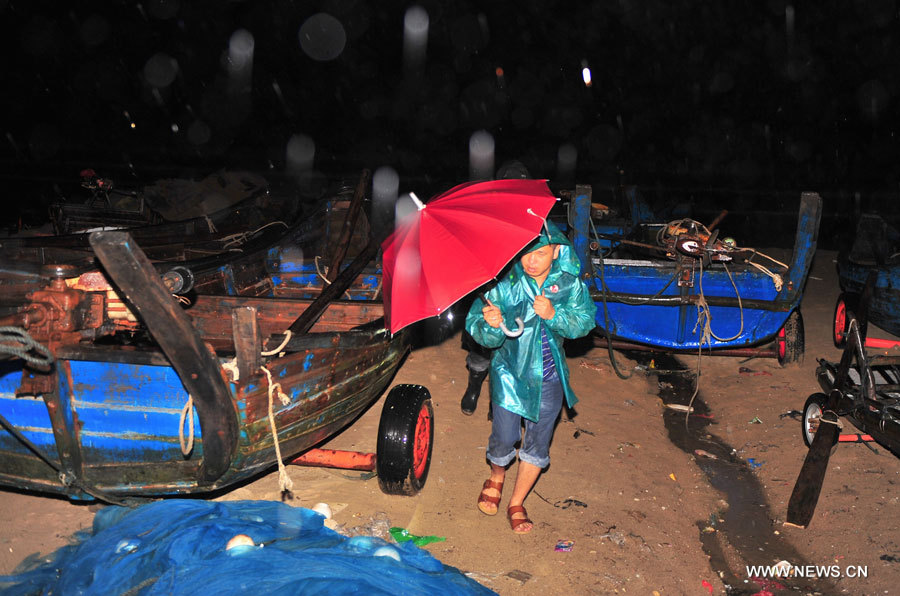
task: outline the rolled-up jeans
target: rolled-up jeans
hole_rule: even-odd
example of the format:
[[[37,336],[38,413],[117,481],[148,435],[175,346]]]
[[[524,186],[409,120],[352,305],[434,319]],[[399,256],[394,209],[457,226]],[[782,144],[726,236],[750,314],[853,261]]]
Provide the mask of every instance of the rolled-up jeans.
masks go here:
[[[525,430],[523,438],[521,430],[522,417],[493,402],[492,430],[487,450],[487,459],[493,464],[504,467],[510,463],[516,456],[515,444],[521,439],[522,443],[518,456],[520,460],[544,469],[550,463],[549,446],[562,405],[563,393],[560,379],[555,373],[552,378],[544,380],[541,392],[541,404],[538,423],[525,419]]]

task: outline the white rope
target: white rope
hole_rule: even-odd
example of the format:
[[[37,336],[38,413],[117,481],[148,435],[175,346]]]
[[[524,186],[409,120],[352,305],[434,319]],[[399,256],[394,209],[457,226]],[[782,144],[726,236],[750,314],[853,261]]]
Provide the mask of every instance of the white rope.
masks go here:
[[[290,227],[285,222],[278,220],[266,224],[254,230],[228,235],[220,239],[220,241],[224,242],[223,248],[227,248],[233,245],[238,245],[243,244],[246,240],[267,227],[274,225],[281,224],[286,228]]]
[[[754,267],[762,272],[771,278],[773,282],[776,292],[780,292],[783,286],[783,278],[778,274],[774,273],[765,267],[757,263],[751,261],[747,261],[748,264]]]
[[[330,285],[332,282],[327,279],[328,267],[325,268],[325,272],[324,274],[320,268],[319,263],[320,256],[316,255],[314,258],[315,267],[318,275],[326,285]]]
[[[319,263],[320,256],[316,255],[314,258],[314,261],[317,273],[324,283],[325,285],[329,285],[333,283],[326,278],[329,268],[325,267],[325,272],[324,274],[320,268]],[[348,299],[352,299],[349,290],[345,290],[344,294]]]
[[[711,324],[711,313],[703,289],[703,263],[701,258],[700,262],[699,289],[700,296],[697,304],[698,316],[693,330],[696,334],[698,324],[702,326],[701,338],[700,342],[701,346],[705,342],[712,348],[710,338],[714,338],[721,342],[727,342],[738,338],[743,332],[744,322],[742,302],[741,297],[728,267],[723,262],[723,266],[731,282],[737,298],[740,316],[740,327],[738,332],[734,336],[727,338],[722,338],[718,336],[712,331]]]
[[[372,300],[377,300],[378,297],[382,289],[383,277],[383,273],[378,279],[378,283],[372,297]]]
[[[282,459],[273,409],[274,394],[277,392],[283,407],[290,404],[290,398],[282,391],[279,383],[273,383],[271,373],[266,367],[260,367],[267,377],[268,387],[268,417],[272,434],[279,474],[279,485],[282,493],[290,493],[293,486],[292,481],[286,472],[286,468]]]
[[[703,262],[700,258],[699,290],[700,294],[697,306],[698,316],[693,330],[696,334],[697,326],[702,324],[701,338],[698,344],[698,355],[695,388],[688,404],[688,409],[685,413],[685,427],[687,428],[689,414],[695,399],[699,392],[699,387],[701,372],[702,347],[705,342],[711,349],[711,338],[715,338],[720,341],[725,342],[736,339],[742,334],[744,325],[743,309],[740,295],[729,269],[723,262],[723,266],[731,282],[738,300],[740,316],[740,329],[733,337],[724,339],[719,337],[711,330],[711,313],[705,297],[702,284],[703,278]]]
[[[754,255],[758,255],[769,260],[770,261],[784,268],[784,269],[788,269],[788,265],[777,260],[755,249],[750,249]]]
[[[283,349],[288,343],[291,338],[292,334],[291,330],[289,329],[284,332],[284,338],[282,342],[278,347],[274,349],[269,351],[265,351],[261,352],[261,356],[271,356],[280,353]]]
[[[831,420],[824,418],[824,411],[823,414],[818,420],[819,424],[825,423],[832,424],[838,426],[838,431],[843,430],[843,424],[838,420]],[[838,415],[834,412],[829,410],[827,410],[836,416]]]
[[[181,412],[179,426],[179,441],[183,455],[187,456],[193,450],[194,436],[193,407],[192,397],[189,395],[188,399]],[[184,429],[185,418],[188,420],[189,429],[189,433],[187,441],[185,440],[183,428]]]
[[[235,357],[222,364],[222,368],[227,372],[230,373],[231,382],[236,384],[239,380],[240,376],[239,368],[237,364],[237,357]]]

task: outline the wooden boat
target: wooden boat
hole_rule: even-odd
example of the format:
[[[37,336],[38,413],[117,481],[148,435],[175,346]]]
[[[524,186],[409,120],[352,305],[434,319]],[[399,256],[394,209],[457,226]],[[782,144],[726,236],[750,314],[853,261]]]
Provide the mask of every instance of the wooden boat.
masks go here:
[[[877,214],[864,214],[858,222],[853,243],[849,250],[841,250],[838,254],[837,266],[841,293],[836,302],[834,318],[834,344],[842,348],[849,323],[854,317],[860,306],[860,298],[869,275],[875,273],[874,284],[868,306],[868,321],[894,335],[900,335],[900,232]],[[876,347],[877,338],[867,337],[868,347]]]
[[[17,311],[0,319],[2,325],[17,325],[32,344],[0,360],[0,485],[63,494],[75,499],[198,493],[225,488],[300,455],[346,426],[381,396],[410,347],[405,332],[392,336],[383,328],[383,307],[378,297],[380,270],[372,264],[379,244],[366,233],[356,244],[350,231],[359,228],[361,192],[340,215],[344,223],[335,230],[325,222],[344,201],[333,201],[323,218],[308,218],[273,243],[257,250],[192,262],[151,262],[129,231],[98,231],[89,236],[90,248],[103,270],[85,270],[47,263],[40,277],[41,288],[29,290]],[[383,491],[409,495],[422,488],[428,473],[433,425],[430,397],[424,386],[400,385],[391,390],[382,414],[376,455],[367,459],[377,471]],[[316,262],[336,236],[338,252],[325,261],[341,265],[331,268]],[[10,284],[0,284],[0,296],[10,293]],[[0,348],[17,344],[5,336]]]
[[[765,261],[753,250],[738,247],[732,242],[718,239],[718,232],[690,220],[666,223],[639,222],[628,235],[600,237],[593,228],[589,209],[591,190],[587,185],[576,188],[571,214],[574,244],[584,266],[597,309],[598,330],[607,346],[677,352],[707,349],[717,353],[775,356],[783,364],[799,361],[803,354],[803,328],[799,307],[803,289],[815,251],[821,211],[821,199],[816,193],[802,193],[792,259],[787,265]],[[753,348],[774,341],[774,350]]]

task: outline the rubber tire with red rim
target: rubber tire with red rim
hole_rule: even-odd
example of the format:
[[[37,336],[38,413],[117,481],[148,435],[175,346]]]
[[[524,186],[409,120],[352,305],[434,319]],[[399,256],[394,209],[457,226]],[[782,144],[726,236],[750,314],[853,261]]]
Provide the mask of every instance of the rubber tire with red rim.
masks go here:
[[[825,407],[827,396],[823,393],[814,393],[807,399],[802,412],[801,425],[802,423],[802,435],[805,445],[809,448],[816,433],[811,433],[809,428],[810,420],[813,416],[821,417]]]
[[[385,494],[410,496],[417,494],[424,486],[430,466],[434,434],[434,417],[430,393],[423,385],[403,384],[394,387],[388,394],[381,413],[376,448],[376,470],[380,488]]]
[[[775,345],[777,361],[782,367],[790,365],[796,365],[802,362],[805,349],[805,339],[803,321],[799,309],[791,312],[785,323],[776,336]]]
[[[858,298],[855,294],[845,293],[842,292],[838,297],[835,306],[833,321],[833,340],[835,347],[843,349],[846,342],[845,338],[849,327],[850,321],[855,317],[858,304]]]

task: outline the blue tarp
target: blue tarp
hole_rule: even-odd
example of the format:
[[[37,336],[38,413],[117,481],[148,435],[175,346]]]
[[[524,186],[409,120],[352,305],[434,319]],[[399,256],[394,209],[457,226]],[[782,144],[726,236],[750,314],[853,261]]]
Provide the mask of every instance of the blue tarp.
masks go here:
[[[266,595],[405,594],[477,595],[494,593],[410,542],[395,544],[370,536],[346,537],[323,526],[324,516],[310,510],[271,501],[212,502],[199,500],[162,500],[133,509],[111,506],[96,513],[91,534],[83,533],[78,543],[60,548],[34,568],[9,576],[0,576],[0,592],[3,596],[44,594],[109,596],[113,595],[212,594],[219,596],[238,594]],[[226,549],[226,544],[237,534],[246,534],[255,544]]]

